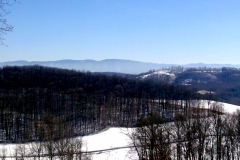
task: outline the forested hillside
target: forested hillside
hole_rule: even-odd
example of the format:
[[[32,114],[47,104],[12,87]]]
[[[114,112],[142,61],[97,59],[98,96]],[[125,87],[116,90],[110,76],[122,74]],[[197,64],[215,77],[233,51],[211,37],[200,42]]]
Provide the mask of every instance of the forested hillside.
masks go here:
[[[179,85],[183,85],[191,89],[196,89],[197,92],[201,94],[210,93],[214,94],[219,97],[219,101],[233,104],[240,105],[240,69],[238,68],[222,67],[224,68],[216,68],[204,67],[192,68],[174,67],[175,66],[159,70],[151,70],[148,72],[142,73],[136,76],[137,79],[147,80],[158,81]]]
[[[195,88],[199,90],[204,90],[209,91],[218,95],[221,99],[221,101],[228,103],[239,105],[240,105],[240,69],[234,68],[229,68],[225,67],[221,68],[209,68],[203,67],[201,68],[190,68],[186,70],[183,72],[176,74],[175,84],[181,84],[186,85],[190,88]],[[186,82],[186,80],[189,80],[190,78],[191,82]]]
[[[140,118],[144,117],[153,112],[159,113],[164,121],[170,121],[174,120],[176,111],[186,116],[190,116],[188,101],[195,99],[207,99],[211,98],[208,94],[204,97],[182,86],[175,85],[153,81],[146,81],[131,79],[121,76],[107,76],[99,73],[83,72],[79,72],[71,70],[34,66],[24,67],[4,67],[0,69],[0,138],[1,142],[23,142],[35,140],[39,140],[58,139],[62,137],[71,136],[84,135],[101,130],[108,126],[134,126]]]

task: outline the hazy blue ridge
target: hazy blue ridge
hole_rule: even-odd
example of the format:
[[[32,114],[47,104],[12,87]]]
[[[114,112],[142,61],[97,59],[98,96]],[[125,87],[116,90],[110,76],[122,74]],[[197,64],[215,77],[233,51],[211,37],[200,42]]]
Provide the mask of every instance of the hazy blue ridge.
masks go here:
[[[82,71],[101,72],[115,72],[133,74],[138,74],[140,73],[149,71],[151,69],[160,69],[164,67],[174,66],[193,67],[210,67],[214,68],[229,67],[240,68],[240,65],[226,64],[213,64],[195,63],[183,65],[173,64],[163,64],[144,62],[128,60],[114,59],[109,59],[98,61],[92,60],[88,59],[90,60],[68,60],[46,61],[28,61],[20,60],[18,61],[0,62],[0,67],[7,66],[18,66],[37,65],[60,68],[69,69],[73,69]]]

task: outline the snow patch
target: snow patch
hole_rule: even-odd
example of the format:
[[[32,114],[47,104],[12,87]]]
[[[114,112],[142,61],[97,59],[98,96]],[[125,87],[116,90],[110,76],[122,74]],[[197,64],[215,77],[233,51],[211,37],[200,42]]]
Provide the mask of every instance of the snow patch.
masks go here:
[[[172,73],[168,70],[161,70],[148,74],[141,76],[139,77],[143,79],[144,79],[150,76],[155,75],[165,75],[169,76],[173,78],[175,78],[175,74]]]

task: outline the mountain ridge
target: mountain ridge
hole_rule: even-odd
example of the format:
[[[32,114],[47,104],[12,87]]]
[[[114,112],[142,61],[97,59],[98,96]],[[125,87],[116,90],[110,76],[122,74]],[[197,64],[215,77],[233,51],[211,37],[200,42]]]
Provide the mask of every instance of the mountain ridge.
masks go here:
[[[20,66],[37,65],[67,69],[81,70],[95,72],[116,72],[132,74],[138,74],[144,72],[146,72],[152,69],[156,69],[167,68],[172,66],[191,67],[207,67],[216,68],[227,67],[240,68],[240,64],[218,64],[212,63],[214,64],[197,63],[183,64],[185,65],[176,64],[156,63],[148,62],[144,62],[131,60],[117,59],[107,59],[101,60],[99,61],[90,59],[82,60],[62,59],[64,60],[48,61],[30,61],[22,60],[14,61],[0,62],[0,67],[7,66]]]

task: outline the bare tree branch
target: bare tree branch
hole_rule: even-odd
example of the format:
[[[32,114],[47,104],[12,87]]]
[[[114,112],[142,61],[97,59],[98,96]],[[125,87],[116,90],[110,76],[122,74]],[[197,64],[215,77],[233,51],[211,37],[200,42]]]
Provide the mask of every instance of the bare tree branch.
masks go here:
[[[0,0],[0,45],[5,45],[3,41],[5,40],[4,37],[7,33],[12,31],[13,30],[13,26],[7,22],[6,17],[5,19],[6,15],[7,15],[11,13],[6,7],[9,6],[13,5],[16,1],[17,0]]]

